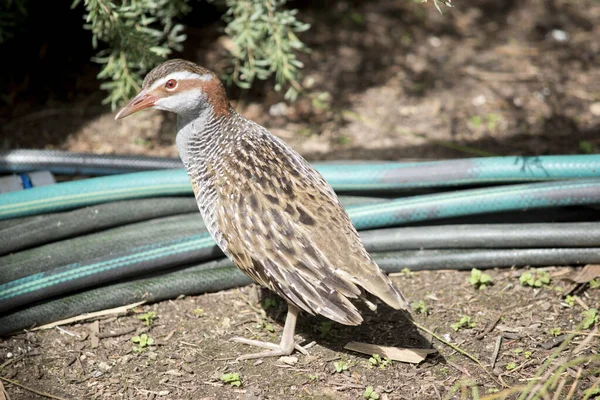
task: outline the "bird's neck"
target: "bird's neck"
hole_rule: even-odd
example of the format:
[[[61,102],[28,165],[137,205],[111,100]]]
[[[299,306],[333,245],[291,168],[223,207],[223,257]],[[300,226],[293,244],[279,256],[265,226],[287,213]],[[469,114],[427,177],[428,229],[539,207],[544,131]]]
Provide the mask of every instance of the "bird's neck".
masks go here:
[[[217,144],[222,139],[223,133],[224,118],[216,116],[212,107],[207,107],[203,109],[189,114],[178,114],[177,119],[177,129],[176,144],[181,158],[185,166],[189,167],[192,158],[197,162],[205,157]],[[232,110],[232,116],[236,112]]]

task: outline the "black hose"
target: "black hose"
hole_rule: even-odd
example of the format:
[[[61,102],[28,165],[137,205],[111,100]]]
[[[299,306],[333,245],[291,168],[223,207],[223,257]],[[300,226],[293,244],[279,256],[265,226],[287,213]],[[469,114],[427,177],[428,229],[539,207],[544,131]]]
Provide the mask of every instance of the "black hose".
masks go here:
[[[129,155],[125,156],[77,153],[49,150],[12,150],[10,151],[0,152],[0,171],[20,173],[41,169],[50,170],[56,174],[81,175],[91,176],[135,172],[150,170],[184,168],[179,158],[171,158]]]
[[[177,266],[201,262],[223,256],[221,252],[206,231],[200,232],[201,221],[198,213],[193,213],[138,223],[37,248],[2,258],[4,266],[0,282],[0,313],[37,301],[99,284],[106,284],[117,280],[167,269]],[[526,264],[537,265],[558,264],[579,261],[573,256],[580,253],[575,250],[566,253],[566,259],[558,257],[563,253],[552,253],[553,248],[568,247],[582,247],[581,254],[589,258],[590,248],[600,247],[600,223],[565,223],[559,224],[476,225],[400,228],[369,231],[362,232],[363,241],[368,252],[397,251],[407,249],[453,249],[427,251],[423,253],[406,251],[406,266],[415,265],[420,268],[427,263],[432,268],[439,266],[449,268],[448,259],[455,259],[458,264],[450,267],[460,269],[460,261],[465,269],[479,263],[483,266],[497,266],[491,263],[496,256],[500,266],[518,248],[537,248],[537,253],[517,253],[523,256]],[[460,248],[472,248],[464,260]],[[541,248],[549,248],[547,252],[540,252]],[[487,252],[484,248],[494,249]]]
[[[184,238],[191,238],[202,233],[207,234],[202,220],[198,212],[194,212],[135,223],[45,245],[5,256],[0,259],[0,284],[33,275],[53,270],[60,267],[72,265],[83,265],[99,260],[110,260],[121,255],[126,255],[138,249],[155,247],[169,243],[173,243]],[[163,260],[171,264],[168,257]]]
[[[192,197],[153,198],[138,200],[121,201],[90,206],[72,211],[31,217],[26,217],[17,224],[11,224],[3,229],[0,226],[0,255],[2,255],[36,246],[101,230],[136,222],[173,215],[197,212],[197,203]]]
[[[503,224],[443,225],[439,226],[395,228],[366,231],[361,231],[361,237],[368,251],[373,252],[391,251],[405,249],[448,249],[471,248],[535,248],[558,247],[600,247],[600,223],[592,222],[580,222],[576,223],[555,223]]]
[[[249,284],[251,280],[238,269],[226,258],[192,267],[175,269],[169,273],[134,279],[110,285],[93,288],[43,301],[7,312],[0,319],[0,335],[4,335],[23,329],[30,328],[84,313],[121,306],[143,300],[153,302],[176,297],[180,295],[194,295],[228,289]],[[432,250],[402,251],[390,253],[373,253],[374,260],[388,273],[398,272],[406,268],[414,271],[446,269],[468,270],[474,267],[483,268],[535,265],[558,265],[596,263],[600,262],[600,248],[571,248],[567,249],[506,249]]]

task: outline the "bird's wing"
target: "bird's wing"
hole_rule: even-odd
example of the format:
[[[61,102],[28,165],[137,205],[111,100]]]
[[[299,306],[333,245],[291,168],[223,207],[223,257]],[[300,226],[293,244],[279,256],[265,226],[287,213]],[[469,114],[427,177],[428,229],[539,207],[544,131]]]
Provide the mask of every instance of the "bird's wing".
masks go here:
[[[398,310],[406,307],[406,301],[400,292],[379,268],[364,248],[346,212],[329,185],[304,159],[277,139],[272,139],[259,143],[242,140],[229,156],[222,160],[219,168],[212,171],[214,186],[221,205],[216,216],[218,228],[223,240],[225,253],[229,255],[238,267],[259,283],[269,288],[300,308],[312,314],[320,314],[344,324],[359,324],[363,319],[349,299],[364,297],[360,286]]]

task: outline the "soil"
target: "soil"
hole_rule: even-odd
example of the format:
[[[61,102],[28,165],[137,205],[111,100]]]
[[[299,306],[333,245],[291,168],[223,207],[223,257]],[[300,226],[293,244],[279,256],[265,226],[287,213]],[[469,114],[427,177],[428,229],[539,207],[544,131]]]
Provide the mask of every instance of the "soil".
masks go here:
[[[578,330],[584,308],[600,305],[600,290],[563,281],[577,272],[573,267],[548,268],[554,279],[548,287],[534,289],[518,283],[522,270],[491,270],[494,286],[478,291],[468,283],[468,274],[454,271],[421,272],[392,278],[412,301],[424,300],[429,314],[412,313],[414,320],[480,360],[485,370],[466,356],[417,329],[403,314],[382,306],[376,314],[368,312],[361,327],[346,327],[302,315],[297,332],[307,343],[317,341],[309,356],[298,354],[287,364],[277,359],[235,362],[235,357],[256,350],[227,340],[236,335],[278,341],[286,311],[282,302],[263,311],[266,295],[253,286],[141,306],[125,313],[41,331],[27,332],[0,341],[0,376],[53,395],[71,399],[359,399],[370,385],[382,399],[469,398],[546,382],[554,376],[563,393],[555,398],[583,398],[583,390],[598,384],[598,336],[588,336],[590,329],[565,342],[565,333]],[[311,161],[327,159],[436,159],[491,155],[593,154],[600,147],[600,3],[592,0],[454,0],[455,7],[440,15],[431,4],[384,0],[367,2],[336,1],[325,4],[301,4],[301,17],[313,27],[301,37],[313,51],[302,56],[306,93],[294,104],[283,103],[283,94],[271,91],[272,82],[258,84],[252,91],[228,90],[238,111],[272,130]],[[109,107],[100,105],[104,95],[93,78],[98,69],[86,64],[67,93],[35,94],[19,81],[9,88],[10,107],[0,110],[1,149],[42,148],[86,152],[175,156],[175,116],[150,110],[116,122]],[[228,41],[220,36],[220,22],[188,30],[189,39],[183,56],[223,72]],[[373,366],[367,357],[342,349],[349,340],[403,347],[437,348],[438,352],[417,365],[394,362],[384,368]],[[13,400],[44,398],[4,381],[5,389]],[[565,370],[541,369],[555,355],[562,361],[583,359]],[[155,343],[135,352],[131,338],[146,333]],[[463,316],[470,316],[476,325],[456,332],[450,327]],[[240,373],[242,386],[236,387],[219,380],[224,373]],[[152,310],[158,316],[148,327],[137,317]],[[334,362],[345,362],[349,369],[336,373]],[[570,305],[565,302],[568,293],[579,299]]]

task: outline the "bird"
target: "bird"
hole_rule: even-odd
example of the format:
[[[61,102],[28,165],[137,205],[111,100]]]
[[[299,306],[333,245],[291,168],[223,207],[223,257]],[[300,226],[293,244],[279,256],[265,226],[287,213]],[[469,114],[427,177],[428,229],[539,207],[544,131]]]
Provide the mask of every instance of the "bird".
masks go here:
[[[308,354],[294,339],[297,319],[300,310],[312,315],[320,315],[344,325],[360,325],[363,319],[357,307],[361,301],[371,309],[377,308],[375,296],[396,310],[408,310],[408,301],[366,251],[355,228],[333,189],[313,166],[287,144],[264,127],[238,113],[229,102],[224,85],[214,72],[185,59],[170,59],[155,67],[144,78],[141,91],[116,114],[116,121],[144,109],[151,108],[175,113],[177,117],[176,146],[189,178],[201,214],[207,229],[223,252],[242,271],[258,284],[276,293],[287,302],[288,308],[280,343],[264,342],[235,336],[232,341],[268,349],[257,353],[241,355],[238,360],[291,355],[294,350]]]

